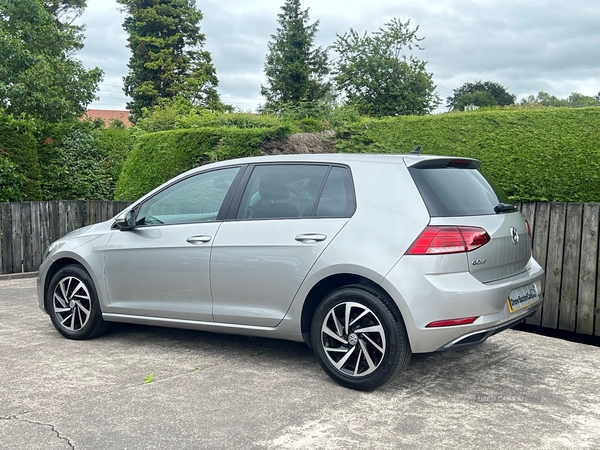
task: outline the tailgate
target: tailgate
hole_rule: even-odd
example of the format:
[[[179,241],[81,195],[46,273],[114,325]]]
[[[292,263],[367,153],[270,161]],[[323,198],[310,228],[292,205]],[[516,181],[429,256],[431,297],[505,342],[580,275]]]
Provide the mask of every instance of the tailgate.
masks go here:
[[[481,247],[466,253],[470,272],[481,282],[490,282],[513,276],[527,270],[531,254],[531,239],[528,234],[526,222],[520,212],[510,204],[502,192],[490,184],[477,169],[479,162],[471,159],[436,158],[412,157],[407,163],[411,175],[426,205],[431,218],[430,224],[442,226],[449,225],[483,228],[492,239]]]
[[[481,282],[490,282],[513,276],[527,270],[529,261],[531,257],[531,239],[528,234],[524,220],[520,212],[516,211],[511,213],[482,216],[474,216],[455,218],[432,218],[431,225],[464,225],[480,227],[486,230],[491,237],[491,241],[476,250],[466,253],[470,272]]]

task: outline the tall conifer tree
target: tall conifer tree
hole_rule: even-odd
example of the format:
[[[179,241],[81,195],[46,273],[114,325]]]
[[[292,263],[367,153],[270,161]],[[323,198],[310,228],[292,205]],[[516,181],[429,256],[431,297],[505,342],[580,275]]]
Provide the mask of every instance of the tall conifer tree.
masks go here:
[[[203,14],[196,8],[195,0],[118,0],[127,14],[123,26],[129,34],[128,45],[132,53],[129,62],[129,73],[124,79],[124,92],[133,99],[128,105],[134,119],[139,118],[143,108],[149,108],[157,104],[158,100],[182,97],[210,109],[222,109],[222,105],[217,92],[218,78],[209,52],[203,49],[205,35],[200,32],[199,24]]]
[[[313,43],[318,29],[319,21],[309,25],[309,9],[302,11],[300,0],[286,0],[278,17],[279,26],[268,45],[269,52],[266,57],[264,71],[267,78],[266,86],[261,86],[261,93],[266,99],[265,111],[280,111],[290,106],[297,106],[302,103],[314,103],[326,98],[330,90],[329,82],[324,81],[329,72],[327,52],[319,47],[313,49]]]

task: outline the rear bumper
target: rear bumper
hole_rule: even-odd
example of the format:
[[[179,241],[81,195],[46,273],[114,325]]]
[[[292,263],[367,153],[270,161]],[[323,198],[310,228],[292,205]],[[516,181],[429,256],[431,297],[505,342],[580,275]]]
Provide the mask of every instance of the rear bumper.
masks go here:
[[[490,337],[498,333],[511,328],[526,319],[534,315],[541,305],[540,301],[536,307],[532,310],[515,318],[491,328],[472,332],[458,338],[440,347],[435,351],[442,351],[466,347],[481,344]]]
[[[517,324],[537,311],[543,302],[544,270],[531,258],[527,270],[511,277],[492,283],[481,283],[468,272],[451,270],[445,273],[435,273],[439,267],[424,267],[423,264],[430,264],[432,259],[426,258],[409,258],[405,257],[392,269],[383,282],[383,286],[397,304],[403,317],[411,347],[413,353],[427,353],[481,343],[492,335]],[[512,313],[508,306],[508,294],[513,290],[531,284],[537,285],[539,301]],[[427,327],[431,322],[466,317],[478,317],[472,324],[434,328]]]

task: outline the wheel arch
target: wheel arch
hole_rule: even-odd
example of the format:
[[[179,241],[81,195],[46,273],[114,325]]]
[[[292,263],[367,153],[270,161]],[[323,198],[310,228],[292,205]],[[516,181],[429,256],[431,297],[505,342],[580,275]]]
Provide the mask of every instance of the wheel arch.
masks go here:
[[[312,348],[311,332],[312,318],[319,304],[323,298],[333,291],[341,287],[351,285],[361,285],[379,292],[389,299],[389,305],[397,314],[401,321],[406,322],[397,304],[389,293],[378,283],[364,276],[352,273],[340,273],[327,276],[315,284],[308,293],[303,304],[301,316],[301,331],[304,342]]]

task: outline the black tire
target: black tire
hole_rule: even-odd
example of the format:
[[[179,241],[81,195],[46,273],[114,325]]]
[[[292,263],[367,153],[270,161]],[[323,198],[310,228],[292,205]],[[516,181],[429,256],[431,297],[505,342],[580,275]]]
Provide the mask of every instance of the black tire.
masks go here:
[[[390,381],[406,367],[412,355],[403,320],[391,305],[391,300],[385,295],[374,289],[361,285],[352,285],[340,288],[327,295],[318,306],[312,320],[311,335],[314,352],[321,366],[332,379],[341,385],[355,390],[368,391],[375,389]],[[346,328],[346,314],[350,317]]]
[[[90,275],[79,265],[70,265],[62,268],[53,276],[46,294],[47,307],[52,323],[59,333],[69,339],[82,340],[94,338],[104,333],[108,327],[108,323],[103,320],[95,287]]]

